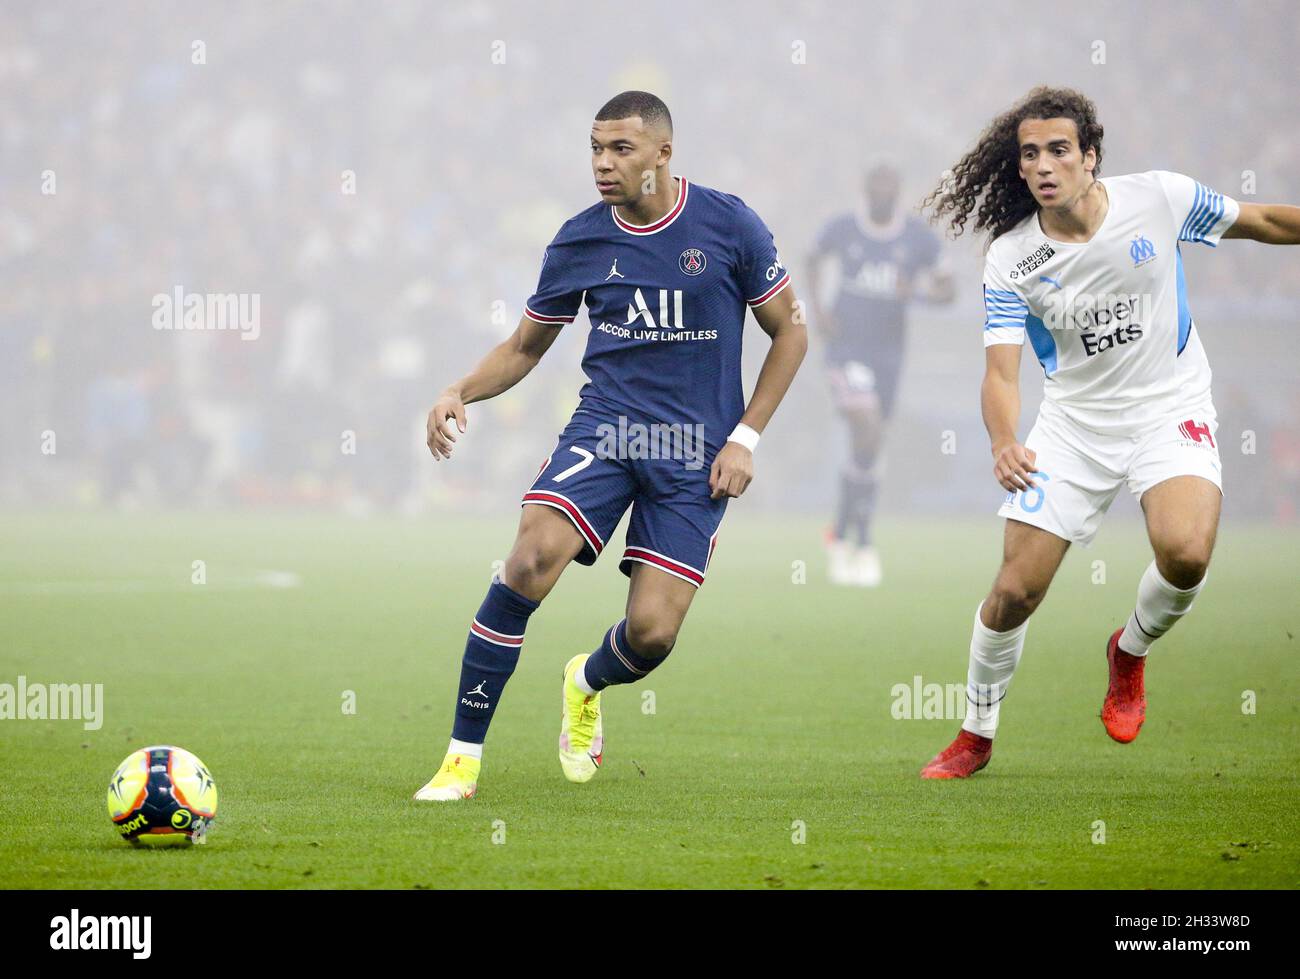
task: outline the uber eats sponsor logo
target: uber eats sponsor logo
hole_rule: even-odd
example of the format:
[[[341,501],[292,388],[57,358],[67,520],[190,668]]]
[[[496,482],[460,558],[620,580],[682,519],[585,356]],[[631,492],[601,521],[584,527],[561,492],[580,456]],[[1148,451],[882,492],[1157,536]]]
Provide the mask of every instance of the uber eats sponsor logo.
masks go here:
[[[73,908],[68,916],[55,916],[50,923],[51,930],[50,947],[55,950],[130,950],[134,959],[148,959],[151,953],[151,917],[142,915],[128,916],[82,916],[77,908]]]
[[[1048,293],[1045,299],[1043,323],[1050,330],[1076,330],[1087,357],[1137,341],[1144,335],[1145,325],[1150,323],[1152,303],[1150,294],[1097,294],[1060,290]]]

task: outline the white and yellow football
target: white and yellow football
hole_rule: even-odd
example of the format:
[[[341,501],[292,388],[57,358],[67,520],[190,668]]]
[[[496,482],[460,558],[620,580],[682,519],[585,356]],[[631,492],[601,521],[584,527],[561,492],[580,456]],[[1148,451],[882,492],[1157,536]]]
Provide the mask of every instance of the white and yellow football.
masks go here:
[[[151,746],[134,751],[116,769],[108,787],[107,802],[109,816],[123,839],[136,846],[170,846],[203,843],[217,808],[218,795],[215,783],[207,767],[192,753],[174,746]]]

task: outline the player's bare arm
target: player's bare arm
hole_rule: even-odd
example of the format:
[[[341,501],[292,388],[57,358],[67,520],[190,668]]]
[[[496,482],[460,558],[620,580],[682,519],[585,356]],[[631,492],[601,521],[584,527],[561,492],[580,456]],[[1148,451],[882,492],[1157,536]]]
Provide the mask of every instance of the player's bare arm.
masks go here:
[[[838,325],[831,313],[819,299],[823,294],[821,282],[822,267],[828,256],[823,252],[817,251],[810,255],[806,264],[806,271],[809,287],[809,300],[814,328],[823,340],[830,340],[838,331]]]
[[[465,405],[497,396],[515,385],[529,373],[551,346],[559,332],[557,328],[523,317],[512,335],[489,352],[471,372],[444,390],[429,413],[426,426],[427,444],[435,459],[450,458],[452,447],[456,439],[444,425],[448,418],[454,418],[459,432],[464,433],[467,427]]]
[[[1025,490],[1035,485],[1030,474],[1037,471],[1034,465],[1036,454],[1018,441],[1017,432],[1020,405],[1019,374],[1022,346],[1015,344],[996,344],[986,348],[986,370],[981,389],[981,403],[983,419],[989,435],[994,464],[994,474],[999,484],[1009,491]]]
[[[919,281],[918,296],[922,301],[936,305],[947,305],[953,302],[956,296],[955,280],[950,271],[940,269],[921,276]]]
[[[1223,239],[1247,239],[1269,244],[1300,244],[1300,207],[1280,204],[1254,204],[1242,203],[1237,221],[1222,234]]]
[[[760,433],[764,430],[784,397],[807,351],[807,331],[791,288],[787,287],[767,302],[753,310],[760,328],[771,338],[771,346],[765,358],[751,399],[740,422]],[[753,479],[753,455],[751,450],[738,442],[728,441],[715,458],[710,475],[711,498],[739,497]]]

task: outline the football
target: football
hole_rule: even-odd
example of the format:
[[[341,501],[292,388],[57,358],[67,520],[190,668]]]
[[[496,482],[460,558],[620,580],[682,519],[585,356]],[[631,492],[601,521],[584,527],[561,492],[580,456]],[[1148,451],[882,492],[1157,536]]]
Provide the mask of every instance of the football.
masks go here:
[[[107,801],[109,816],[122,837],[135,846],[183,846],[205,842],[208,828],[216,813],[218,797],[215,783],[206,765],[190,752],[174,746],[151,746],[134,751],[116,769],[108,786]]]

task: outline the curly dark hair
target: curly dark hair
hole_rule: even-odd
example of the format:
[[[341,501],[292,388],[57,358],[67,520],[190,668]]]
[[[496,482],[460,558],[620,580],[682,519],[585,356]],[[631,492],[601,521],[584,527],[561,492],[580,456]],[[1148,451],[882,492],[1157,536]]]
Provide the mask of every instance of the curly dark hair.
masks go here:
[[[1104,129],[1098,121],[1095,105],[1089,98],[1074,89],[1037,86],[1012,108],[996,117],[943,181],[922,201],[921,208],[932,210],[931,223],[948,216],[953,238],[960,236],[974,210],[974,232],[988,232],[990,242],[1014,227],[1039,207],[1019,172],[1018,126],[1025,119],[1069,118],[1075,122],[1081,152],[1092,148],[1096,154],[1094,177],[1100,174]]]

